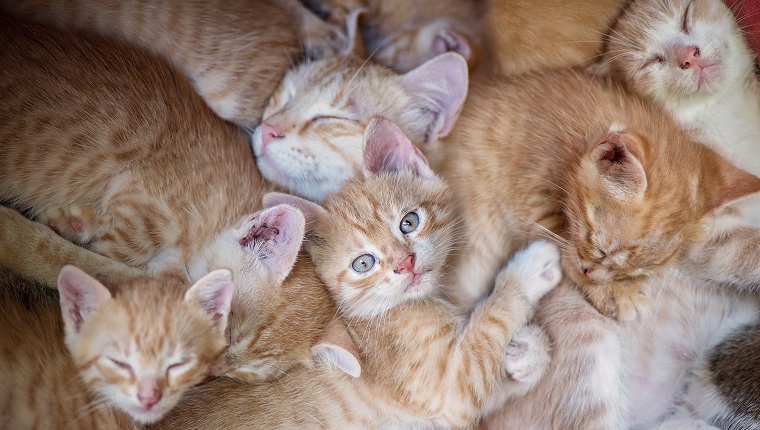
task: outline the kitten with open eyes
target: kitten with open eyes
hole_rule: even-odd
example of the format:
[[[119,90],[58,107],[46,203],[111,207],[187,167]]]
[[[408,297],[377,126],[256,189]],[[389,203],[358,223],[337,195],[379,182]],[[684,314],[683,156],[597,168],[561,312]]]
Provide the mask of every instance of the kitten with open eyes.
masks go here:
[[[341,23],[350,12],[361,8],[366,10],[360,25],[361,33],[367,52],[371,54],[371,59],[387,67],[400,72],[407,72],[440,54],[447,52],[457,52],[466,59],[471,70],[483,62],[486,56],[484,50],[484,37],[480,24],[480,5],[477,1],[427,0],[402,1],[374,0],[306,0],[306,5],[331,22]]]
[[[448,302],[438,297],[438,282],[447,254],[454,244],[454,225],[446,185],[430,171],[424,159],[397,127],[385,119],[374,119],[367,128],[365,154],[366,177],[348,181],[339,192],[328,197],[322,206],[286,194],[270,194],[265,197],[266,204],[286,202],[302,209],[309,220],[306,247],[315,260],[317,271],[336,300],[340,318],[345,321],[362,361],[361,377],[353,379],[326,371],[295,371],[278,384],[248,389],[220,381],[209,383],[160,424],[165,428],[182,428],[190,423],[202,429],[213,425],[228,428],[380,428],[384,426],[454,428],[471,426],[483,412],[503,402],[507,396],[521,394],[539,378],[548,358],[509,343],[517,332],[519,342],[527,329],[520,330],[527,322],[537,301],[560,280],[559,255],[555,247],[545,242],[537,242],[515,256],[498,277],[494,291],[468,319],[457,313]],[[198,408],[205,403],[215,405],[210,412]],[[242,418],[243,404],[253,415]]]
[[[277,1],[270,0],[174,1],[126,1],[112,2],[96,0],[19,1],[2,0],[0,8],[16,15],[66,29],[89,30],[139,46],[168,60],[188,77],[199,94],[219,116],[245,128],[252,128],[259,124],[264,105],[286,70],[301,59],[303,51],[310,58],[332,55],[346,51],[357,23],[348,21],[329,25],[317,18],[297,0]]]
[[[377,114],[387,117],[398,125],[414,142],[429,143],[449,134],[454,126],[467,93],[467,65],[459,54],[446,53],[405,74],[399,76],[379,65],[361,62],[358,57],[330,58],[298,66],[287,73],[264,111],[262,123],[253,133],[252,144],[259,169],[264,177],[294,193],[314,201],[321,201],[330,193],[337,191],[342,181],[362,173],[362,134],[370,118]]]
[[[133,428],[157,421],[177,403],[186,390],[204,379],[213,360],[225,346],[224,334],[233,288],[230,271],[220,270],[209,273],[188,289],[184,281],[170,276],[134,279],[116,286],[113,294],[100,283],[73,266],[65,266],[58,277],[59,306],[50,295],[44,294],[36,300],[22,301],[24,288],[31,289],[32,285],[23,283],[6,272],[0,273],[2,306],[0,342],[0,421],[5,428],[21,429],[106,428]]]
[[[260,178],[245,135],[236,127],[216,117],[182,77],[159,61],[138,51],[97,38],[78,36],[2,18],[0,37],[2,63],[9,65],[0,72],[2,84],[0,107],[4,121],[0,128],[5,149],[0,156],[0,191],[3,200],[11,201],[35,215],[65,208],[75,214],[49,219],[52,225],[71,234],[90,249],[149,273],[170,272],[193,281],[214,268],[232,268],[239,286],[233,299],[233,313],[228,334],[232,343],[213,371],[246,380],[266,380],[311,357],[310,349],[331,321],[332,305],[308,258],[298,257],[303,235],[303,217],[289,207],[259,211],[262,193],[275,188]],[[33,244],[43,245],[54,271],[70,261],[81,262],[95,274],[106,267],[101,258],[91,259],[54,240],[55,253],[42,239],[40,225],[30,231],[15,231],[4,222],[0,259],[20,273],[32,270],[24,257],[35,254]],[[50,270],[41,265],[30,276],[51,285]],[[90,220],[82,212],[67,209],[90,208]]]

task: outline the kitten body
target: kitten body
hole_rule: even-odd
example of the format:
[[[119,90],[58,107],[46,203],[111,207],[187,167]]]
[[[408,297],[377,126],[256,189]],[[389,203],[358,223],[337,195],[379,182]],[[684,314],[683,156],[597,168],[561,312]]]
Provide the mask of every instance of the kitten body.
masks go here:
[[[486,0],[485,5],[484,21],[488,31],[491,57],[487,68],[499,74],[508,75],[544,70],[561,70],[574,67],[590,65],[602,52],[604,42],[602,36],[613,22],[626,2],[625,0],[599,0],[591,1],[577,0],[560,2],[552,1]]]
[[[0,420],[6,428],[22,429],[107,428],[137,428],[142,423],[154,422],[174,406],[186,389],[204,380],[213,359],[225,346],[224,332],[232,291],[230,272],[221,271],[210,274],[188,290],[185,282],[172,277],[134,279],[116,286],[114,295],[92,278],[72,266],[66,266],[59,277],[60,306],[50,293],[34,292],[36,285],[24,283],[6,272],[2,272],[2,322],[0,372],[2,379],[0,383]]]
[[[708,288],[676,271],[668,270],[652,287],[652,308],[646,317],[618,324],[597,313],[571,285],[564,285],[548,295],[536,313],[537,322],[547,333],[553,344],[552,362],[545,376],[526,396],[515,399],[486,420],[484,427],[496,429],[519,428],[572,428],[639,429],[710,428],[709,421],[717,426],[715,410],[705,407],[710,397],[706,396],[697,401],[696,393],[709,379],[700,375],[722,339],[747,323],[756,320],[760,305],[756,296],[738,294],[729,290]],[[751,359],[748,352],[736,356],[736,361]],[[543,410],[536,410],[535,403],[544,405]]]
[[[485,79],[472,86],[463,113],[452,135],[444,141],[424,148],[450,183],[464,218],[468,220],[468,250],[456,264],[458,281],[452,283],[470,292],[463,302],[470,303],[482,295],[492,276],[507,257],[530,238],[546,234],[565,239],[564,267],[601,311],[625,319],[634,318],[646,301],[640,282],[644,276],[679,260],[706,231],[705,217],[719,207],[759,189],[760,181],[688,137],[665,113],[629,95],[613,82],[599,82],[574,71]]]
[[[6,120],[0,128],[5,144],[1,159],[0,188],[3,197],[34,216],[65,208],[91,208],[91,220],[79,212],[50,220],[53,225],[82,222],[86,230],[74,233],[89,249],[148,273],[169,272],[193,281],[215,268],[230,268],[238,282],[228,334],[232,344],[212,370],[248,381],[266,379],[310,358],[309,348],[331,320],[333,305],[316,276],[310,259],[298,255],[303,236],[303,217],[291,208],[276,208],[252,213],[261,206],[261,193],[274,188],[259,176],[245,136],[239,129],[215,116],[182,77],[152,57],[98,38],[87,38],[4,19],[2,28],[3,64],[13,65],[0,72],[5,83],[0,109]],[[107,277],[123,277],[124,268],[112,273],[102,257],[64,243],[59,238],[45,239],[53,232],[41,226],[29,227],[14,216],[16,223],[4,223],[2,257],[16,271],[53,287],[49,273],[74,260]],[[47,249],[43,264],[30,267],[23,252],[35,243]]]

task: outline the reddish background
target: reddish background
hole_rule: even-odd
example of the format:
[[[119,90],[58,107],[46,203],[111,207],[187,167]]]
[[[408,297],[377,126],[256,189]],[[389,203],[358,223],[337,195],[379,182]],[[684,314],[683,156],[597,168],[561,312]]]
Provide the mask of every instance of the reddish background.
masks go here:
[[[737,17],[737,21],[745,36],[746,40],[757,56],[760,51],[760,0],[725,0],[725,3],[733,10]],[[756,63],[760,66],[760,61]]]

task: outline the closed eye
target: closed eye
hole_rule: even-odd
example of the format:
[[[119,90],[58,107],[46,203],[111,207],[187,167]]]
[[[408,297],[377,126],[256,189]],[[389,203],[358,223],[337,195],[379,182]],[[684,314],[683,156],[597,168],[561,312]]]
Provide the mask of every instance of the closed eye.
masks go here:
[[[693,2],[690,2],[687,6],[685,10],[682,18],[681,27],[681,31],[686,34],[689,34],[690,25],[689,27],[690,19],[690,14]]]
[[[310,123],[311,124],[323,121],[344,121],[357,122],[355,119],[344,117],[333,115],[318,115],[311,118]]]
[[[642,67],[642,69],[643,69],[656,64],[660,64],[664,63],[665,59],[663,55],[658,54],[653,56],[646,61]]]

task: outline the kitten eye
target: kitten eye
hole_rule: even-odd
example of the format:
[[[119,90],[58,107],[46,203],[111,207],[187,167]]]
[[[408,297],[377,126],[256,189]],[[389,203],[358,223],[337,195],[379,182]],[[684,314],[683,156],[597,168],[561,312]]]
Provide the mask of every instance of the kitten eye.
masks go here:
[[[415,212],[408,212],[402,219],[399,227],[402,233],[407,234],[413,232],[418,227],[419,223],[419,215]]]
[[[127,363],[111,358],[109,358],[110,361],[118,367],[132,373],[133,371],[132,367]]]
[[[166,376],[169,377],[170,372],[175,371],[175,372],[182,369],[181,368],[187,365],[189,361],[180,361],[182,362],[177,362],[170,365],[166,368]]]
[[[644,65],[642,68],[645,68],[655,64],[661,64],[665,62],[665,59],[663,55],[657,54],[649,59]]]
[[[689,34],[689,23],[690,13],[692,5],[692,3],[689,3],[686,8],[682,18],[681,29],[683,33],[688,34]]]
[[[375,262],[375,258],[370,254],[365,254],[353,260],[352,266],[353,270],[359,273],[364,273],[370,270],[374,266]]]

